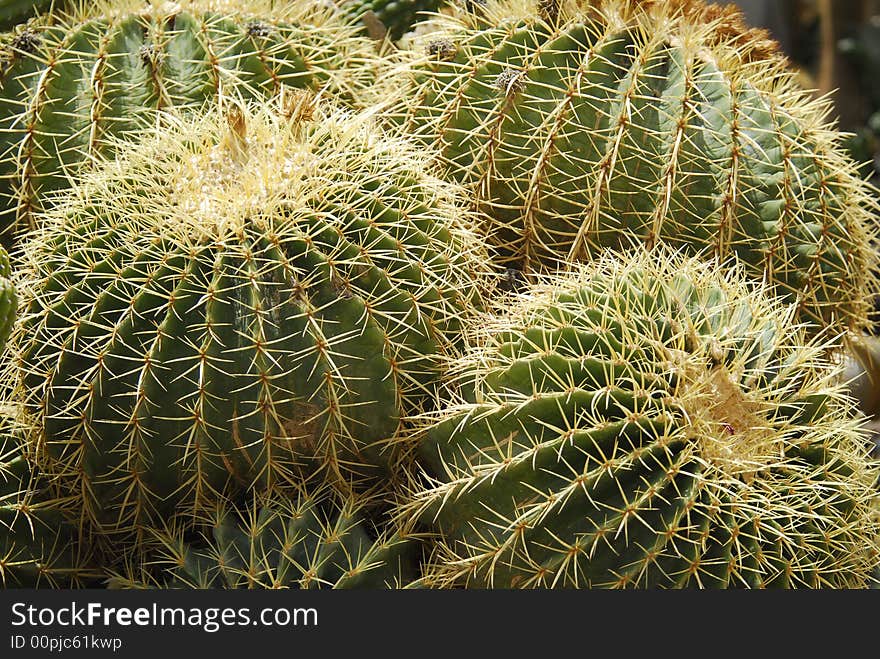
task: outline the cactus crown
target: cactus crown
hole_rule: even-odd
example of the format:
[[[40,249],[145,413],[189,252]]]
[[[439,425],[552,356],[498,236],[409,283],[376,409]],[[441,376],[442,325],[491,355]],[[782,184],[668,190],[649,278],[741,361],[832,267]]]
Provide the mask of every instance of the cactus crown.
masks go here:
[[[431,484],[416,487],[409,514],[437,533],[440,545],[425,580],[432,585],[616,587],[865,586],[877,564],[876,467],[870,462],[861,420],[838,385],[839,368],[823,359],[824,345],[804,341],[802,330],[792,323],[792,307],[785,308],[742,280],[742,271],[722,274],[715,264],[683,259],[655,249],[653,255],[628,253],[621,258],[604,257],[565,276],[552,277],[505,304],[510,313],[483,320],[474,331],[473,352],[457,362],[452,405],[425,417],[417,453]]]
[[[693,2],[636,2],[617,0],[590,3],[489,0],[486,5],[435,19],[436,28],[415,39],[400,77],[388,76],[399,89],[390,114],[414,137],[437,147],[452,177],[469,185],[487,218],[487,232],[504,265],[538,273],[613,248],[663,243],[726,260],[736,254],[756,280],[769,280],[787,301],[799,303],[799,319],[840,333],[866,326],[870,299],[877,289],[874,211],[878,201],[840,145],[840,135],[828,120],[829,100],[816,100],[795,82],[795,73],[762,33],[744,28],[736,12]]]

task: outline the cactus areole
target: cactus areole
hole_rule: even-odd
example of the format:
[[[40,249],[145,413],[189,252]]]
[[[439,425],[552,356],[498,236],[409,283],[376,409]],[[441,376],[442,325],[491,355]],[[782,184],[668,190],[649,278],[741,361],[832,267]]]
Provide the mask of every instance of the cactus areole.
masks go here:
[[[656,250],[650,256],[627,253],[621,261],[606,257],[565,277],[549,279],[510,304],[511,313],[484,322],[473,352],[457,364],[458,399],[429,419],[418,448],[420,461],[435,481],[415,495],[409,510],[439,537],[439,548],[425,578],[427,585],[483,587],[701,587],[865,587],[877,565],[876,466],[868,457],[869,445],[852,401],[837,387],[840,368],[822,359],[823,346],[805,343],[791,323],[792,308],[786,309],[715,265],[672,257]]]
[[[42,430],[34,443],[48,472],[81,499],[86,515],[106,530],[130,530],[141,515],[215,500],[226,488],[257,489],[294,480],[299,469],[324,468],[341,483],[381,474],[392,458],[384,442],[396,434],[401,415],[419,409],[439,373],[438,357],[447,351],[476,296],[482,268],[481,244],[461,222],[468,218],[452,187],[431,176],[419,155],[407,143],[374,130],[370,116],[331,111],[317,115],[310,96],[297,96],[278,111],[231,106],[156,132],[126,155],[86,178],[28,242],[23,265],[26,283],[22,318],[10,339],[13,355],[7,377],[17,379],[28,409]]]
[[[609,0],[580,4],[564,1],[493,0],[432,23],[437,25],[412,43],[408,68],[393,82],[402,92],[391,113],[407,132],[439,149],[452,177],[469,185],[489,217],[488,231],[505,265],[535,272],[594,255],[604,248],[664,244],[725,259],[736,254],[754,279],[771,281],[777,293],[798,305],[798,319],[835,333],[864,326],[876,286],[872,242],[874,197],[840,144],[840,136],[827,119],[828,105],[797,86],[793,71],[762,32],[745,29],[735,11],[692,1],[661,2]]]

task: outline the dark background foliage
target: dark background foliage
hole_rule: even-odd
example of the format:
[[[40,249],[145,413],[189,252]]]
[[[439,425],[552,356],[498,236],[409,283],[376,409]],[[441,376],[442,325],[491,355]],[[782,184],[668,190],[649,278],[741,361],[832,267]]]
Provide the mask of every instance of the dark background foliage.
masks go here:
[[[862,166],[862,173],[873,178],[875,183],[880,184],[880,0],[738,0],[736,4],[742,9],[750,25],[767,29],[778,42],[802,76],[804,85],[820,95],[830,94],[841,129],[852,134],[847,143],[853,156]]]

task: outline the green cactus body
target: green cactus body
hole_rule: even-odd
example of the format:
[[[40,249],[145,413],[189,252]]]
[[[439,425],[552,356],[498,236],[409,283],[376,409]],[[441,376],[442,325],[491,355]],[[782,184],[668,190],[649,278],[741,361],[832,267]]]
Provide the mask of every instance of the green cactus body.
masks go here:
[[[192,588],[201,589],[308,588],[369,589],[402,587],[418,579],[422,548],[418,539],[392,533],[385,535],[374,527],[363,504],[353,499],[344,499],[326,490],[320,493],[289,498],[254,498],[253,503],[241,511],[226,503],[216,510],[197,532],[172,527],[153,533],[151,549],[142,555],[140,563],[112,576],[109,582],[110,588]]]
[[[612,248],[664,244],[725,259],[735,254],[755,279],[772,281],[778,294],[799,305],[799,319],[836,330],[864,327],[874,283],[871,212],[876,203],[825,119],[828,106],[798,88],[782,57],[757,35],[738,24],[736,15],[698,3],[590,2],[585,10],[566,3],[493,0],[484,8],[447,19],[412,45],[410,64],[392,83],[403,90],[391,113],[407,132],[439,149],[452,177],[471,186],[489,217],[488,232],[505,264],[531,273]]]
[[[791,322],[792,313],[736,277],[695,261],[654,253],[626,255],[624,262],[607,256],[559,279],[548,279],[510,304],[512,314],[485,321],[472,352],[456,366],[458,393],[447,409],[429,417],[417,449],[420,463],[433,479],[404,509],[439,537],[439,548],[426,571],[425,585],[483,587],[864,587],[877,563],[876,469],[852,401],[835,386],[839,369],[821,358],[823,346],[806,343]]]
[[[340,7],[345,15],[356,21],[364,20],[364,14],[370,11],[383,26],[392,40],[398,40],[405,33],[412,29],[422,13],[435,13],[441,5],[441,0],[342,0]]]
[[[0,246],[0,351],[2,351],[13,326],[17,313],[18,300],[15,286],[11,280],[11,268],[7,252]]]
[[[401,415],[418,408],[431,389],[463,319],[477,301],[485,258],[481,242],[470,232],[458,189],[433,177],[412,145],[376,130],[369,115],[316,110],[305,96],[279,114],[268,108],[211,113],[157,132],[119,159],[91,175],[46,217],[46,229],[34,233],[25,248],[23,271],[29,293],[9,343],[12,354],[5,379],[16,384],[40,430],[33,443],[48,471],[79,499],[88,516],[107,532],[134,530],[140,521],[176,507],[211,505],[226,489],[265,488],[297,480],[300,469],[325,468],[341,485],[384,474],[393,458],[385,441],[396,434]]]
[[[372,82],[373,72],[368,64],[374,56],[371,43],[314,3],[292,2],[283,7],[267,2],[249,3],[248,10],[224,10],[227,3],[204,0],[181,4],[157,2],[144,8],[143,3],[118,2],[89,9],[86,15],[35,23],[8,36],[0,79],[0,196],[11,200],[2,227],[34,227],[33,214],[43,208],[54,191],[69,187],[69,176],[97,157],[114,155],[115,137],[131,137],[157,122],[160,111],[196,109],[219,96],[268,99],[284,88],[325,89],[343,103],[355,106],[359,92]]]
[[[7,588],[73,587],[94,584],[99,575],[97,568],[90,567],[78,538],[77,528],[63,517],[59,505],[49,497],[47,483],[35,474],[31,464],[25,457],[22,433],[16,429],[9,418],[4,417],[0,431],[0,586]]]

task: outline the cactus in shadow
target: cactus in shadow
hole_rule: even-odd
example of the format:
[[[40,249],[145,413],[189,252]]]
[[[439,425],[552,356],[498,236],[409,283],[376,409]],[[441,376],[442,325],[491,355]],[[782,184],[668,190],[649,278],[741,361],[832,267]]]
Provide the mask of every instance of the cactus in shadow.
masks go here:
[[[371,589],[404,587],[418,578],[422,547],[418,539],[377,528],[371,520],[368,500],[341,496],[325,488],[317,491],[282,497],[252,497],[248,505],[236,507],[225,501],[197,524],[168,525],[152,532],[146,549],[124,569],[112,572],[108,583],[111,588],[220,588],[225,589],[302,588]]]
[[[0,0],[0,31],[6,31],[21,23],[25,23],[30,19],[40,14],[51,10],[65,4],[65,0]]]
[[[444,587],[616,587],[620,588],[865,587],[878,563],[877,466],[869,457],[869,443],[852,400],[839,387],[840,364],[823,359],[824,345],[808,342],[792,322],[793,311],[744,281],[742,272],[660,251],[603,257],[564,276],[548,277],[504,304],[511,312],[482,321],[472,333],[473,351],[458,361],[448,405],[424,418],[415,439],[418,460],[426,474],[400,515],[437,535],[437,549],[425,570],[424,585]]]
[[[101,571],[90,563],[91,556],[85,544],[79,542],[78,527],[63,516],[61,503],[51,497],[49,484],[26,457],[25,432],[14,419],[14,410],[5,404],[0,411],[0,518],[0,588],[66,588],[97,585]]]
[[[342,488],[389,475],[395,459],[388,440],[397,434],[402,415],[416,411],[429,396],[466,318],[480,298],[486,257],[455,186],[437,179],[411,144],[376,129],[370,114],[318,108],[310,94],[299,94],[275,108],[232,106],[161,128],[83,180],[28,239],[20,265],[25,286],[20,317],[11,336],[4,380],[24,403],[36,429],[30,441],[37,459],[66,495],[76,498],[79,513],[106,534],[135,532],[174,509],[197,510],[239,490],[284,487],[317,468]]]
[[[427,14],[436,12],[444,2],[440,0],[340,0],[338,4],[342,14],[354,21],[359,21],[364,25],[364,29],[374,37],[383,37],[387,35],[393,42],[400,39],[403,34],[411,30],[417,22]]]
[[[355,34],[330,8],[306,1],[231,3],[220,0],[197,0],[183,3],[119,1],[88,3],[85,9],[21,26],[5,36],[0,65],[0,195],[7,209],[0,220],[0,230],[34,228],[36,213],[46,206],[55,191],[69,188],[71,177],[96,158],[114,155],[115,137],[133,137],[158,122],[163,111],[197,109],[221,95],[261,99],[272,97],[287,87],[322,90],[355,107],[361,91],[373,83],[374,50],[370,41]]]
[[[391,106],[392,119],[418,139],[437,148],[452,178],[469,185],[488,218],[486,230],[504,265],[534,273],[588,257],[605,249],[662,244],[726,260],[735,254],[753,278],[772,282],[776,294],[797,305],[799,319],[834,333],[864,328],[877,282],[873,244],[875,198],[841,145],[841,137],[827,118],[830,105],[799,88],[793,72],[763,32],[744,28],[736,11],[693,1],[662,2],[609,0],[576,4],[568,1],[491,0],[435,22],[437,29],[421,36],[388,78],[399,91]]]

